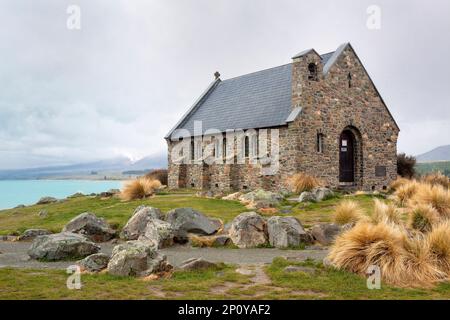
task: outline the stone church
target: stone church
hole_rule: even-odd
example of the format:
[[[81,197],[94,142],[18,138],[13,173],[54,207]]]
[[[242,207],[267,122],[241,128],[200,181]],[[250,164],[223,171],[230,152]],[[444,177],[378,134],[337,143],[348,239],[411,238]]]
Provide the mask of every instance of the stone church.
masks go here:
[[[291,63],[221,81],[219,72],[215,72],[215,79],[194,104],[166,136],[169,158],[169,188],[194,188],[218,191],[249,190],[260,188],[268,190],[279,190],[285,188],[287,179],[295,173],[303,172],[321,179],[328,187],[368,190],[385,189],[390,182],[396,178],[396,150],[399,128],[364,66],[349,43],[344,43],[336,51],[320,55],[313,49],[306,50],[294,56]]]

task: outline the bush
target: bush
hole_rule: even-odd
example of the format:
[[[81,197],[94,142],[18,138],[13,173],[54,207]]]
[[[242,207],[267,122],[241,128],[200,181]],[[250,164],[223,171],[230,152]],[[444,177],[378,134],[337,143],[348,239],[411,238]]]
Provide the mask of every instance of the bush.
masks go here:
[[[123,200],[128,201],[145,198],[151,196],[162,186],[159,180],[144,178],[141,177],[135,180],[129,181],[125,183],[120,195]]]
[[[412,178],[415,174],[415,168],[416,161],[415,157],[411,156],[408,156],[404,153],[402,153],[397,155],[397,172],[401,177]]]
[[[168,184],[168,170],[166,169],[155,169],[157,170],[153,170],[146,174],[144,177],[150,179],[159,180],[161,183],[162,184],[167,186]]]
[[[321,186],[321,181],[313,176],[303,173],[298,173],[290,177],[287,182],[292,192],[297,193],[301,193],[305,191],[309,191],[317,187]]]
[[[349,223],[355,223],[362,219],[364,215],[362,210],[356,202],[349,200],[345,200],[340,202],[336,208],[334,213],[333,220],[335,223],[343,225]]]

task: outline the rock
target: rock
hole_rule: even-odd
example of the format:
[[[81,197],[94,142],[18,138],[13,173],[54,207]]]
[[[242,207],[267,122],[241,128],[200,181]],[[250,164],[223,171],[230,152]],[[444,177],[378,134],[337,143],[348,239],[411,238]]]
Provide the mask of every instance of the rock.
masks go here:
[[[39,217],[44,218],[48,216],[48,211],[46,210],[40,210],[38,214]]]
[[[246,205],[246,208],[250,210],[257,209],[261,209],[272,208],[278,205],[278,202],[274,202],[269,200],[256,200],[251,202]]]
[[[86,212],[79,215],[74,218],[67,224],[63,228],[62,232],[69,232],[82,234],[86,236],[93,241],[98,242],[104,242],[114,238],[116,233],[103,218],[98,218],[94,213]]]
[[[187,233],[191,233],[203,235],[210,235],[218,231],[218,226],[214,223],[207,217],[191,208],[178,208],[168,212],[166,216],[166,221],[170,223],[174,227],[175,231],[175,240],[178,242],[186,242],[188,239]]]
[[[223,197],[222,196],[222,200],[236,201],[240,199],[238,198],[243,194],[240,192],[235,192],[237,193],[233,193]]]
[[[230,237],[226,235],[217,235],[219,236],[214,236],[213,247],[217,247],[224,246],[228,245],[231,241]]]
[[[46,235],[51,234],[51,232],[45,229],[27,229],[22,235],[18,237],[18,240],[21,241],[28,241],[32,240],[38,236],[42,235]]]
[[[161,254],[147,242],[139,241],[129,241],[125,243],[118,245],[113,249],[111,257],[107,267],[109,273],[113,275],[122,276],[138,276],[145,277],[151,274],[170,271],[172,267],[167,261],[165,256]]]
[[[25,208],[26,206],[22,204],[20,204],[15,207],[13,208],[16,209]]]
[[[222,220],[217,218],[209,218],[209,219],[216,229],[219,230],[223,229],[224,225]]]
[[[254,212],[249,212],[245,213],[242,213],[233,219],[229,232],[230,237],[234,244],[240,248],[245,248],[256,247],[267,243],[266,227],[266,223],[261,216]]]
[[[78,263],[81,268],[89,272],[98,272],[106,268],[110,259],[111,258],[107,255],[103,253],[97,253],[88,256],[82,260],[81,259]]]
[[[157,249],[162,248],[168,247],[173,245],[175,235],[175,231],[171,224],[165,221],[158,219],[151,219],[147,224],[143,234],[139,236],[138,240],[151,241]]]
[[[278,209],[276,208],[262,208],[258,210],[261,214],[272,215],[276,214],[278,213]]]
[[[74,258],[81,258],[96,253],[100,250],[99,246],[92,242],[86,237],[82,235],[67,232],[48,235],[43,235],[36,237],[28,251],[29,256],[34,259],[42,259],[52,261]]]
[[[116,189],[112,189],[108,190],[109,191],[99,193],[99,195],[98,196],[102,198],[109,198],[114,196],[120,193],[120,190]]]
[[[289,247],[298,246],[303,243],[310,243],[312,239],[308,233],[304,230],[300,222],[296,218],[292,217],[287,217],[275,216],[268,219],[267,224],[267,228],[269,239],[269,243],[273,246],[279,248],[284,248]]]
[[[224,225],[221,233],[226,234],[228,234],[231,227],[231,222],[229,222],[225,224]]]
[[[68,198],[75,198],[84,197],[84,194],[80,192],[77,192],[67,197]]]
[[[291,265],[286,267],[282,270],[285,272],[291,273],[292,272],[302,272],[308,274],[313,274],[315,273],[315,269],[311,267],[299,266]]]
[[[53,197],[42,197],[36,204],[38,205],[54,203],[58,202],[58,199],[57,199]]]
[[[315,240],[319,242],[320,244],[325,245],[330,245],[341,231],[342,227],[336,224],[332,223],[326,223],[322,224],[318,224],[313,226],[311,230],[311,233]]]
[[[315,202],[316,200],[315,195],[311,192],[305,191],[301,193],[299,197],[298,202]]]
[[[123,229],[121,233],[121,238],[128,240],[136,240],[145,233],[145,230],[149,221],[153,219],[161,219],[162,215],[160,210],[156,208],[145,206],[139,206],[134,212],[132,216],[128,221]]]
[[[253,204],[255,208],[259,208],[266,207],[270,207],[278,205],[281,200],[283,200],[283,196],[281,194],[263,190],[259,189],[245,194],[239,197],[239,201],[240,201],[244,204],[249,205]]]
[[[203,270],[207,269],[216,268],[219,266],[217,264],[203,259],[204,258],[192,258],[185,261],[181,264],[179,268],[182,270],[189,271]]]
[[[291,214],[292,212],[292,206],[285,206],[283,207],[278,211],[282,214]]]
[[[313,193],[316,200],[317,201],[321,201],[325,200],[334,196],[334,193],[328,188],[323,187],[319,187],[312,190],[311,193]]]

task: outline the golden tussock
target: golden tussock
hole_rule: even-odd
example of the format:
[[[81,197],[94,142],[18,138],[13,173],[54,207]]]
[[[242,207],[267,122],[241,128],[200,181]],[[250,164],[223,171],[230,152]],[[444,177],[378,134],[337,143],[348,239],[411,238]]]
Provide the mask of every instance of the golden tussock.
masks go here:
[[[126,182],[123,187],[120,196],[123,200],[128,201],[138,199],[142,199],[153,195],[162,185],[160,181],[152,179],[144,178],[138,178],[138,179]]]
[[[339,203],[334,212],[333,221],[338,224],[356,223],[364,217],[363,211],[355,201],[348,200],[344,200]]]
[[[378,199],[373,200],[375,203],[372,218],[373,223],[387,223],[400,225],[402,222],[402,218],[400,210],[396,206],[392,204],[387,204],[382,201]]]
[[[309,191],[313,189],[322,185],[321,181],[315,177],[304,173],[299,173],[295,174],[291,177],[287,179],[287,183],[289,186],[292,192],[296,193],[300,193],[304,191]]]
[[[408,220],[408,226],[412,229],[417,230],[424,233],[431,231],[433,226],[439,222],[440,218],[439,214],[431,205],[423,204],[417,204],[409,209]]]
[[[436,186],[439,185],[449,190],[450,186],[450,178],[446,176],[439,172],[435,173],[427,174],[421,178],[421,181],[428,184]]]

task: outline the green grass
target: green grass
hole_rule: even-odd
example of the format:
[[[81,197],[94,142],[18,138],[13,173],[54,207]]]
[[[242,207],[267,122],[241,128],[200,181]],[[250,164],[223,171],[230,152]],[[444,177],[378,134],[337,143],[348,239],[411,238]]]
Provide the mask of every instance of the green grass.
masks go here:
[[[418,174],[423,175],[434,172],[440,172],[446,176],[450,176],[450,161],[440,161],[438,162],[418,163],[416,164],[415,168]]]
[[[282,258],[276,258],[273,263],[265,268],[266,273],[272,283],[260,283],[251,281],[251,276],[246,276],[235,272],[235,266],[223,266],[219,269],[202,271],[186,272],[175,272],[172,277],[157,280],[147,281],[137,278],[112,276],[105,273],[96,275],[82,274],[81,278],[82,286],[81,290],[69,290],[66,286],[67,275],[64,271],[54,270],[37,270],[6,268],[0,270],[0,299],[251,299],[255,300],[264,299],[450,299],[450,283],[442,283],[434,288],[426,289],[395,288],[381,284],[381,289],[368,290],[365,278],[347,272],[326,268],[316,262],[310,261],[299,263],[288,261]],[[312,267],[316,270],[313,275],[301,272],[285,272],[284,268],[289,265],[299,265]]]
[[[250,211],[237,201],[230,201],[197,197],[193,193],[192,189],[160,194],[148,199],[125,202],[115,198],[102,199],[98,197],[91,197],[87,196],[70,198],[58,203],[43,205],[35,205],[22,208],[4,210],[0,211],[0,234],[21,233],[28,228],[43,228],[58,233],[68,221],[81,213],[88,211],[106,219],[114,228],[122,228],[131,216],[135,208],[141,205],[148,205],[158,208],[165,213],[172,209],[182,207],[191,207],[209,216],[219,218],[228,223],[239,213]],[[293,206],[291,215],[296,217],[307,227],[320,222],[330,222],[335,207],[344,196],[338,195],[333,198],[321,202],[308,204],[283,202],[280,207],[287,205]],[[358,203],[369,213],[373,206],[373,196],[368,195],[350,196],[350,198]],[[45,209],[49,214],[45,217],[39,217],[38,212]],[[262,214],[269,217],[269,214]]]

